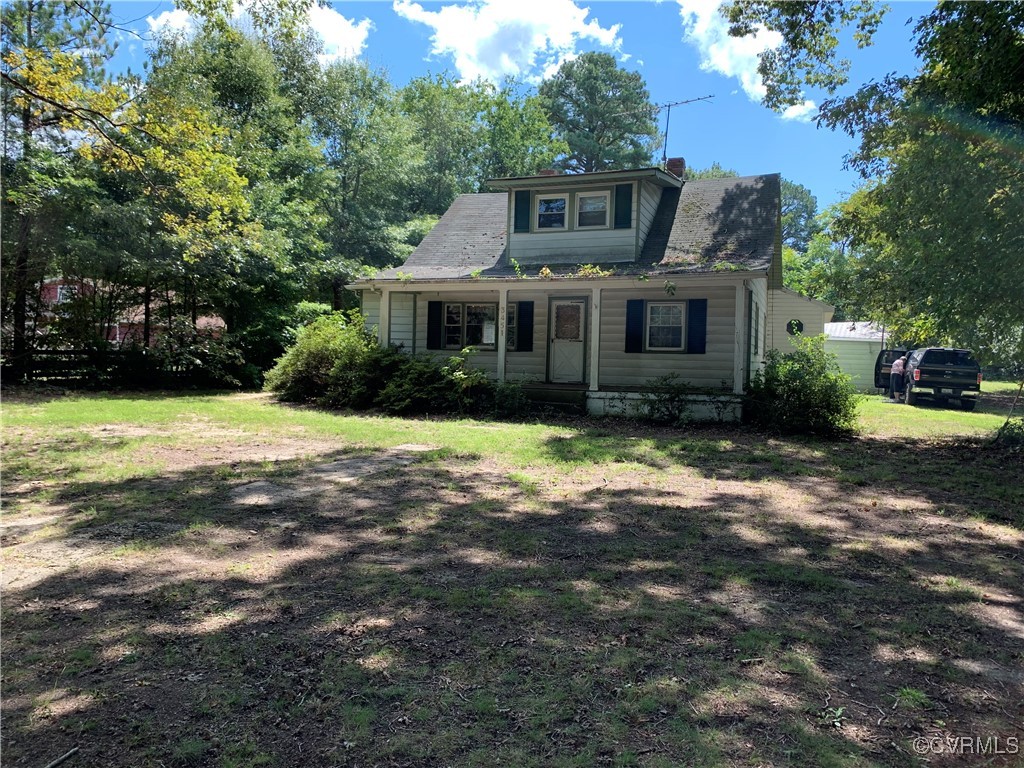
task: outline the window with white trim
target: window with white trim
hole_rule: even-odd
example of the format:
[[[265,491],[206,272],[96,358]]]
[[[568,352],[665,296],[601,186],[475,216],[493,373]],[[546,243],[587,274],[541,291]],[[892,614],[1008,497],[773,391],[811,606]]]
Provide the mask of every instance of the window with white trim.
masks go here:
[[[64,303],[74,300],[78,294],[78,285],[65,284],[57,286],[57,303]]]
[[[547,196],[537,196],[536,201],[536,229],[540,230],[549,229],[566,229],[567,223],[568,198],[564,195],[551,195]]]
[[[497,304],[446,303],[444,307],[444,330],[445,348],[460,349],[470,346],[486,349],[495,349],[497,336]]]
[[[576,197],[576,229],[601,228],[607,228],[610,203],[610,195],[607,191],[598,193],[578,193]]]
[[[647,302],[646,307],[646,349],[652,351],[668,351],[683,352],[685,347],[686,302]]]

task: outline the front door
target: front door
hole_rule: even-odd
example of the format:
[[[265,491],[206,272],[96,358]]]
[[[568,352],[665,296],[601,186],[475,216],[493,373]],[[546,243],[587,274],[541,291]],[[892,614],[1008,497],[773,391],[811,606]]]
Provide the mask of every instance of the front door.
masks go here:
[[[558,383],[582,383],[584,379],[585,345],[585,299],[560,299],[552,301],[549,343],[549,355],[550,381]]]

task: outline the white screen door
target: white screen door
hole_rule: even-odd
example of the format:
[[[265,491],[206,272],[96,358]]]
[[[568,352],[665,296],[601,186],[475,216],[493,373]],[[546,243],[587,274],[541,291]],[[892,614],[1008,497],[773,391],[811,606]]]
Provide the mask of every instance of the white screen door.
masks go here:
[[[550,378],[552,382],[563,383],[582,383],[584,379],[585,342],[585,301],[581,299],[555,300],[551,302],[551,330],[549,344]]]

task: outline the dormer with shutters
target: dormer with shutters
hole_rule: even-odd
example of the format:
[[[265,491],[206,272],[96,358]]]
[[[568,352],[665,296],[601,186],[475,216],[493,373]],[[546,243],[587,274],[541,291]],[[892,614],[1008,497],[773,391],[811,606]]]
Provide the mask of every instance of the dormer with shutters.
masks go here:
[[[638,170],[597,172],[577,175],[548,175],[490,180],[488,184],[493,190],[508,190],[508,241],[506,259],[522,265],[599,264],[635,262],[640,254],[658,208],[663,189],[678,188],[683,184],[679,178],[658,168]]]

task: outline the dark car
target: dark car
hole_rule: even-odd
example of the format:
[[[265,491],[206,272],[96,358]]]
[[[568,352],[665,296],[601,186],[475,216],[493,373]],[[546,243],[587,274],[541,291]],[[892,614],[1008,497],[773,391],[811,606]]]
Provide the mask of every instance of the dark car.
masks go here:
[[[908,354],[905,376],[906,404],[913,405],[920,399],[927,399],[940,403],[944,403],[955,400],[963,410],[970,411],[975,409],[981,389],[982,376],[980,367],[970,350],[932,347],[914,350]],[[903,353],[893,350],[883,350],[876,359],[875,374],[877,386],[884,369],[891,368],[891,361]]]

